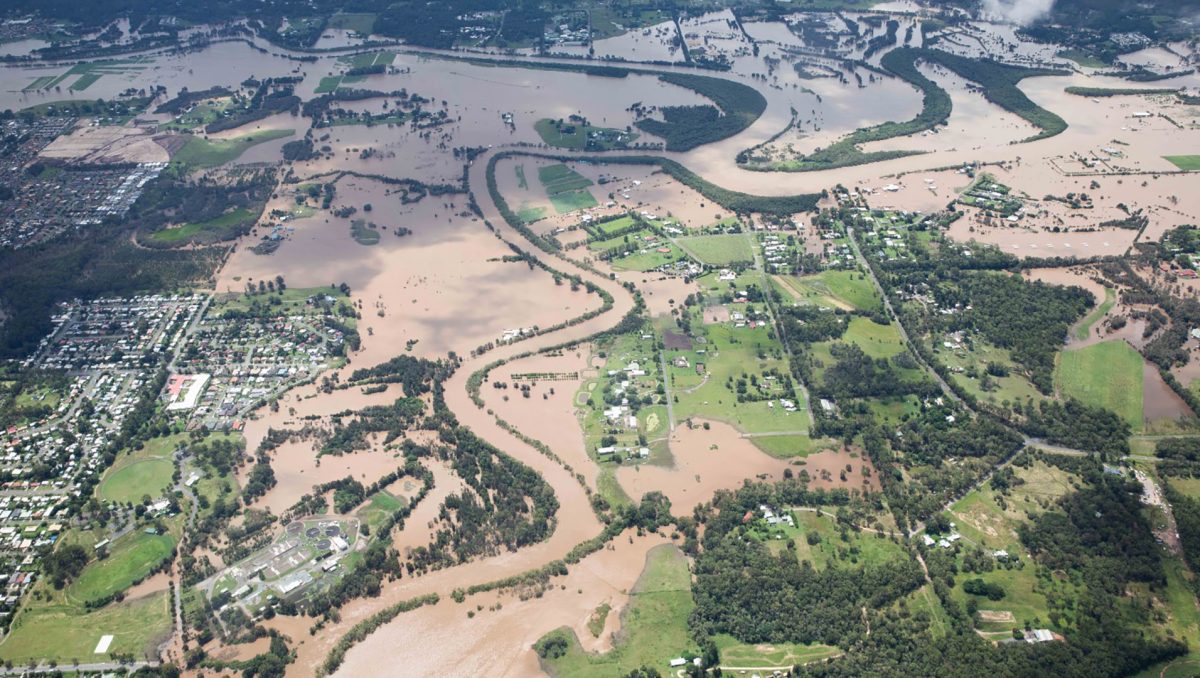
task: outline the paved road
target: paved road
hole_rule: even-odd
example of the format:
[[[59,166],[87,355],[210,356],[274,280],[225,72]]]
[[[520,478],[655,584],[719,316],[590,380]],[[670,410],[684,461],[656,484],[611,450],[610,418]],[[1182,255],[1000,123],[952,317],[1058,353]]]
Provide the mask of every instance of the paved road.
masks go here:
[[[670,378],[665,359],[665,351],[659,351],[660,367],[662,371],[662,377],[668,417],[669,428],[669,432],[673,432],[675,428],[675,418],[673,408],[673,400],[670,383]]]

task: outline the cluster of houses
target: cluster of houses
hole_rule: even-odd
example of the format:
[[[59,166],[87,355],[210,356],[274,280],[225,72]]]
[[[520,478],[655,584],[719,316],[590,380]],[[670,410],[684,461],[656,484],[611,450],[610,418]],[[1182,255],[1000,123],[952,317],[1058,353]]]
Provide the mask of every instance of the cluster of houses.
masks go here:
[[[72,371],[145,370],[146,355],[161,355],[178,347],[185,327],[199,311],[204,299],[199,295],[144,295],[130,298],[109,298],[63,304],[59,313],[52,319],[53,329],[26,363],[42,368]]]
[[[319,317],[296,315],[262,318],[220,318],[207,314],[197,321],[187,341],[187,348],[181,352],[164,395],[169,403],[166,409],[188,417],[190,427],[205,427],[211,430],[238,430],[251,410],[296,384],[313,379],[330,365],[345,338],[341,331],[321,323]]]
[[[789,247],[785,241],[775,234],[770,234],[763,237],[762,242],[765,262],[769,272],[774,273],[790,273],[790,264],[788,260]]]
[[[47,240],[70,229],[100,224],[106,217],[123,217],[141,194],[146,184],[160,174],[167,163],[145,163],[133,165],[100,165],[76,164],[68,171],[32,171],[42,150],[56,138],[68,132],[76,123],[76,118],[68,116],[50,116],[28,120],[17,118],[0,123],[0,137],[25,140],[18,143],[0,164],[0,183],[15,192],[11,199],[0,202],[0,247],[19,248]]]

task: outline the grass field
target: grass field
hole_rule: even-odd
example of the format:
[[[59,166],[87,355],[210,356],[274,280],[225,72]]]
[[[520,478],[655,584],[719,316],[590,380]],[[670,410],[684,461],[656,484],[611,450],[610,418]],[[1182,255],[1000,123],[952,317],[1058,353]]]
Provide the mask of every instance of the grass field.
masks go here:
[[[1085,51],[1076,49],[1066,49],[1058,52],[1057,56],[1071,60],[1083,67],[1090,68],[1104,68],[1111,65],[1102,60]]]
[[[818,274],[806,276],[775,276],[786,292],[799,302],[847,310],[856,309],[869,312],[877,310],[882,306],[882,301],[870,279],[859,271],[829,270]]]
[[[1105,299],[1083,319],[1075,330],[1075,338],[1081,340],[1086,340],[1090,335],[1092,326],[1104,316],[1112,307],[1115,303],[1115,292],[1113,288],[1105,287]]]
[[[780,643],[776,644],[745,644],[726,634],[720,634],[712,637],[718,648],[722,666],[789,666],[823,660],[841,654],[841,650],[836,647],[819,644]]]
[[[1120,340],[1112,340],[1077,349],[1063,351],[1059,358],[1054,377],[1055,386],[1062,394],[1076,398],[1087,404],[1104,407],[1116,413],[1135,428],[1140,428],[1143,420],[1143,358],[1125,342]]]
[[[995,601],[975,596],[980,610],[1012,613],[1014,620],[981,623],[983,630],[1002,631],[1036,618],[1046,624],[1050,607],[1047,601],[1047,593],[1070,598],[1075,595],[1074,585],[1066,578],[1039,579],[1037,571],[1017,534],[1018,527],[1029,521],[1029,515],[1036,515],[1053,508],[1057,500],[1073,490],[1072,482],[1078,482],[1078,478],[1060,469],[1036,461],[1029,468],[1013,467],[1016,474],[1023,482],[1006,497],[1004,509],[997,500],[997,492],[986,486],[972,492],[952,506],[948,514],[950,520],[955,522],[966,548],[978,547],[988,551],[1002,549],[1022,560],[1023,566],[1006,569],[999,567],[988,573],[962,573],[958,577],[951,595],[962,604],[971,596],[962,590],[964,580],[978,577],[1001,586],[1007,592],[1003,599]]]
[[[376,529],[385,519],[404,506],[405,500],[397,497],[386,491],[381,490],[369,497],[357,513],[358,517],[364,521],[372,530]]]
[[[153,241],[168,243],[181,243],[203,234],[213,234],[213,239],[218,240],[232,239],[238,235],[236,231],[239,226],[250,224],[257,220],[259,214],[244,208],[240,208],[208,221],[193,223],[188,223],[176,228],[168,228],[154,232],[151,237]]]
[[[735,392],[728,387],[729,380],[752,374],[761,375],[771,367],[786,375],[788,369],[786,361],[775,353],[779,347],[768,328],[738,328],[726,323],[705,326],[705,343],[695,343],[692,350],[667,350],[666,355],[672,395],[677,398],[674,407],[677,422],[692,417],[726,422],[745,433],[778,432],[808,432],[810,424],[800,390],[796,392],[797,412],[788,412],[779,406],[771,407],[763,400],[739,403]],[[705,364],[706,376],[699,376],[693,367],[677,367],[672,362],[679,356],[686,357],[691,366],[700,362]],[[699,327],[701,322],[693,322],[692,327]]]
[[[584,189],[580,189],[556,193],[549,196],[550,201],[559,214],[566,214],[577,210],[589,208],[597,205],[598,202],[590,192]]]
[[[205,139],[193,136],[172,159],[173,163],[185,165],[192,169],[214,167],[236,160],[246,150],[258,144],[294,135],[294,130],[266,130],[230,139]]]
[[[694,257],[704,263],[712,265],[725,265],[737,262],[753,262],[753,256],[751,242],[745,234],[723,234],[719,235],[690,236],[677,238],[676,242]]]
[[[1181,170],[1188,171],[1193,171],[1200,170],[1200,155],[1179,155],[1175,156],[1165,156],[1163,157]]]
[[[535,122],[535,130],[546,144],[556,147],[577,150],[582,150],[589,147],[589,135],[599,135],[592,138],[591,150],[609,150],[615,148],[622,148],[633,141],[639,135],[631,133],[627,134],[621,130],[587,125],[556,125],[554,119],[544,118]],[[615,141],[620,138],[620,142]]]
[[[543,207],[534,207],[526,205],[522,205],[517,211],[517,217],[524,223],[532,223],[546,217],[547,208]]]
[[[750,439],[756,447],[774,457],[782,459],[789,459],[797,457],[804,457],[821,451],[835,449],[840,445],[836,440],[829,438],[812,438],[807,435],[797,435],[756,436]]]
[[[242,293],[233,293],[216,296],[210,309],[213,314],[222,314],[230,311],[246,313],[250,311],[252,301],[270,304],[273,313],[282,313],[290,315],[303,315],[309,312],[313,313],[318,312],[307,305],[307,300],[314,295],[330,296],[349,309],[348,296],[336,287],[314,287],[310,288],[294,287],[287,287],[284,291],[271,294],[248,296]],[[343,322],[353,322],[353,318],[343,317]]]
[[[525,173],[523,164],[517,164],[514,169],[519,188],[524,189],[528,189],[528,184]]]
[[[855,344],[861,348],[866,355],[875,358],[889,358],[904,351],[904,345],[898,329],[895,325],[881,325],[867,318],[855,315],[851,320],[846,332],[842,338],[842,342]]]
[[[593,184],[590,180],[576,172],[565,164],[560,163],[552,165],[539,167],[538,172],[539,181],[543,184],[548,195],[552,196],[558,194],[585,188]]]
[[[170,483],[174,468],[172,457],[176,445],[184,440],[184,436],[178,435],[151,439],[142,448],[119,456],[103,477],[97,489],[97,497],[104,501],[127,502],[140,502],[146,494],[153,499],[161,497]]]
[[[10,633],[0,644],[0,659],[19,665],[32,660],[55,660],[60,663],[106,661],[109,656],[94,654],[95,647],[103,635],[114,635],[109,654],[131,654],[140,659],[152,654],[157,659],[156,645],[170,633],[171,623],[169,594],[165,591],[134,600],[110,605],[87,614],[76,605],[43,602],[27,603],[18,613]]]
[[[331,93],[336,90],[341,83],[344,76],[340,75],[332,75],[322,77],[314,91],[316,95]]]
[[[1184,656],[1154,665],[1135,675],[1131,678],[1194,678],[1200,674],[1200,652],[1194,652]]]
[[[69,89],[72,91],[81,91],[85,90],[100,79],[101,75],[94,73],[87,73],[80,76],[75,82],[70,85]]]
[[[553,677],[606,677],[625,674],[644,665],[665,668],[670,659],[698,651],[688,632],[687,619],[695,605],[690,590],[690,575],[686,558],[674,545],[661,545],[650,550],[642,573],[631,594],[631,599],[622,614],[620,635],[611,651],[597,655],[583,651],[574,633],[567,629],[559,629],[544,637],[558,635],[567,638],[569,649],[563,657],[543,659],[542,665]]]
[[[365,220],[356,219],[351,222],[351,234],[354,240],[359,244],[365,246],[372,246],[379,243],[381,236],[380,232],[376,229],[371,227]]]
[[[963,371],[953,371],[952,380],[982,401],[998,404],[1005,400],[1012,402],[1019,400],[1024,401],[1031,398],[1036,401],[1044,397],[1029,380],[1021,373],[1020,368],[1012,359],[1009,351],[986,342],[982,337],[974,336],[969,348],[947,349],[938,341],[934,342],[933,351],[941,362],[953,370],[960,367]],[[1009,367],[1009,375],[1000,377],[989,377],[995,388],[985,391],[982,386],[982,377],[967,377],[966,370],[973,369],[981,376],[990,362]]]
[[[176,540],[171,534],[151,535],[139,530],[121,537],[110,546],[108,558],[89,563],[80,575],[67,589],[67,596],[73,601],[81,603],[100,599],[127,589],[136,582],[146,577],[153,568],[157,566],[172,553]]]

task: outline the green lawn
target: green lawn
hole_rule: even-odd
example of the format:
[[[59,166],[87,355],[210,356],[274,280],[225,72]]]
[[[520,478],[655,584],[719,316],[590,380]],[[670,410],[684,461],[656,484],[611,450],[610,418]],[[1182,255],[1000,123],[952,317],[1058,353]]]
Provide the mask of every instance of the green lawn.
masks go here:
[[[95,560],[88,564],[80,575],[67,589],[67,597],[80,603],[100,599],[124,590],[145,577],[157,566],[172,553],[175,545],[175,538],[169,534],[151,535],[136,529],[110,545],[108,557],[102,560]]]
[[[1057,56],[1071,60],[1083,67],[1090,68],[1106,68],[1109,64],[1085,51],[1076,49],[1067,49],[1058,52]]]
[[[1178,658],[1156,664],[1133,676],[1133,678],[1194,678],[1200,674],[1200,652],[1188,654]]]
[[[974,336],[970,344],[970,348],[950,349],[943,346],[939,340],[933,341],[933,351],[939,361],[952,370],[952,380],[981,400],[999,405],[1004,399],[1011,402],[1031,400],[1038,401],[1044,397],[1029,380],[1021,373],[1021,369],[1012,359],[1009,351],[986,342],[982,337]],[[1009,367],[1009,375],[989,378],[995,387],[984,391],[981,376],[974,378],[967,376],[965,370],[974,369],[977,374],[982,375],[990,362]]]
[[[314,94],[325,94],[334,92],[342,82],[343,75],[331,75],[322,77],[314,90]]]
[[[372,228],[365,220],[356,219],[351,222],[351,234],[354,240],[359,244],[365,246],[372,246],[379,243],[381,236],[380,232],[376,228]]]
[[[135,600],[113,604],[87,614],[76,605],[29,601],[18,612],[10,633],[0,644],[0,658],[20,666],[31,660],[55,660],[60,663],[106,661],[108,656],[93,654],[97,644],[103,635],[114,635],[108,653],[131,654],[140,659],[152,654],[157,659],[156,646],[171,632],[170,597],[166,591]]]
[[[522,205],[517,212],[518,219],[527,224],[535,222],[545,217],[548,209],[544,207],[534,207],[526,205]]]
[[[1105,287],[1105,299],[1083,319],[1075,331],[1075,337],[1080,340],[1086,340],[1090,335],[1092,326],[1110,310],[1115,303],[1115,292],[1113,288]]]
[[[150,440],[139,450],[134,450],[119,456],[104,476],[97,489],[97,496],[103,501],[130,502],[140,502],[145,494],[153,498],[160,498],[170,483],[174,468],[172,457],[176,445],[183,440],[183,436],[169,436]]]
[[[1165,156],[1163,157],[1181,170],[1188,171],[1193,171],[1200,170],[1200,155],[1177,155],[1173,156]]]
[[[642,574],[632,592],[631,599],[622,614],[620,636],[611,651],[596,655],[584,652],[573,632],[566,628],[558,629],[543,637],[559,636],[568,640],[568,649],[565,655],[555,658],[544,658],[542,664],[550,675],[558,677],[607,677],[625,674],[644,665],[656,667],[665,673],[670,659],[699,652],[688,632],[687,620],[694,606],[690,588],[690,575],[686,558],[674,545],[661,545],[650,550]]]
[[[386,491],[381,490],[369,497],[357,514],[372,530],[376,529],[384,520],[405,505],[406,501],[402,498],[398,498]]]
[[[1143,420],[1143,358],[1123,340],[1110,340],[1082,348],[1062,351],[1055,370],[1055,386],[1064,395],[1073,397],[1087,404],[1104,407],[1115,412],[1135,428],[1140,428]]]
[[[172,162],[194,169],[214,167],[236,160],[245,150],[259,144],[293,135],[295,130],[265,130],[230,139],[205,139],[194,136],[172,157]]]
[[[718,235],[689,236],[677,238],[676,242],[697,259],[704,263],[717,266],[740,262],[753,262],[753,254],[751,242],[745,234],[722,234]]]
[[[870,312],[879,309],[882,304],[881,299],[869,277],[859,271],[829,270],[818,274],[803,276],[776,276],[787,292],[800,302],[847,310],[856,309]]]
[[[582,189],[552,194],[549,198],[556,211],[560,214],[566,214],[577,210],[589,208],[599,204],[589,191]]]

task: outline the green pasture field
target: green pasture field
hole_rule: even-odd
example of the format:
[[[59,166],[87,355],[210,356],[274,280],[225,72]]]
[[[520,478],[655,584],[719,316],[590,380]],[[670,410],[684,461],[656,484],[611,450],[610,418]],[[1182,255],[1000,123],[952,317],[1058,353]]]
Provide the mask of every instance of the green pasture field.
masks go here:
[[[803,276],[774,276],[783,286],[785,291],[801,302],[846,310],[856,309],[869,312],[881,309],[882,301],[872,282],[866,274],[858,271],[840,270],[829,270],[818,274]]]
[[[705,325],[705,343],[695,343],[691,351],[679,350],[666,350],[667,370],[671,383],[671,395],[679,400],[673,406],[678,421],[693,417],[725,422],[746,433],[779,432],[807,433],[811,425],[806,412],[802,391],[797,390],[796,397],[797,412],[785,412],[781,406],[769,407],[765,401],[739,403],[735,392],[726,385],[729,378],[737,379],[742,374],[762,374],[765,369],[774,368],[785,374],[789,372],[786,360],[771,355],[781,349],[768,328],[737,328],[727,323]],[[677,367],[671,362],[678,356],[687,357],[690,367]],[[697,362],[704,362],[707,375],[703,377],[697,374],[694,367]]]
[[[1135,428],[1140,428],[1143,422],[1143,357],[1123,340],[1111,340],[1081,348],[1064,350],[1059,356],[1054,375],[1055,386],[1064,395],[1076,398],[1087,404],[1104,407],[1113,411]]]
[[[141,598],[112,604],[88,613],[73,604],[37,601],[25,604],[17,614],[10,632],[0,644],[0,659],[20,665],[33,660],[42,661],[54,660],[60,663],[108,661],[109,655],[94,655],[95,647],[103,635],[114,635],[113,641],[108,650],[109,654],[130,654],[140,659],[149,656],[157,657],[157,645],[170,634],[172,626],[169,593],[164,591]]]
[[[219,240],[231,239],[235,234],[230,230],[235,226],[256,220],[258,215],[245,208],[240,208],[207,221],[188,223],[176,228],[166,228],[153,233],[151,239],[158,242],[169,243],[179,243],[189,240],[193,237],[208,232],[216,232]]]
[[[112,543],[109,547],[109,554],[107,558],[90,562],[66,591],[68,598],[81,603],[101,599],[127,589],[137,581],[146,577],[152,569],[170,556],[177,540],[171,534],[151,535],[141,530],[135,530]]]
[[[580,189],[556,193],[549,196],[550,201],[559,214],[564,214],[596,206],[598,203],[592,194],[586,190]]]
[[[939,361],[953,370],[957,368],[968,369],[974,367],[980,375],[984,372],[988,363],[995,363],[1009,367],[1009,375],[1001,377],[989,377],[995,385],[995,389],[986,391],[981,388],[981,378],[971,378],[962,372],[953,371],[952,380],[981,400],[998,404],[1006,399],[1011,402],[1024,401],[1031,398],[1037,401],[1044,397],[1036,388],[1021,372],[1022,368],[1012,360],[1010,352],[1006,349],[992,345],[979,336],[973,336],[970,349],[963,349],[964,353],[945,348],[938,341],[934,341],[933,350]]]
[[[1163,157],[1181,170],[1188,171],[1195,171],[1200,170],[1200,155],[1172,155]]]
[[[192,136],[172,159],[173,163],[199,169],[219,166],[237,159],[243,152],[256,145],[277,139],[292,136],[295,131],[290,129],[278,129],[261,131],[230,139],[205,139]]]
[[[557,194],[570,192],[585,188],[592,185],[592,181],[581,175],[566,165],[561,163],[552,165],[538,167],[538,173],[539,181],[543,184],[548,196],[552,197]]]
[[[731,264],[737,262],[753,262],[752,243],[745,234],[722,234],[718,235],[688,236],[677,238],[676,242],[695,258],[704,263],[717,266]]]

